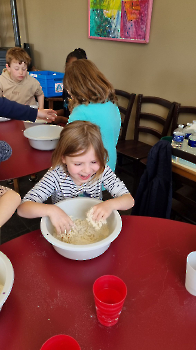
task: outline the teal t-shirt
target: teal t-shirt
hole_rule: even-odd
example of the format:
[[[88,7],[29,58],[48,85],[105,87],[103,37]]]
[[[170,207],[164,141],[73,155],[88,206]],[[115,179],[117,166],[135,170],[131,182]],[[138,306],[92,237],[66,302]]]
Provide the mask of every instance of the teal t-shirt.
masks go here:
[[[116,146],[118,139],[120,131],[121,123],[121,118],[119,110],[116,104],[109,101],[104,103],[91,103],[87,105],[80,105],[74,108],[69,118],[69,123],[78,120],[83,120],[88,121],[95,124],[99,126],[101,133],[104,146],[108,152],[109,158],[108,164],[111,169],[115,172],[116,160]]]

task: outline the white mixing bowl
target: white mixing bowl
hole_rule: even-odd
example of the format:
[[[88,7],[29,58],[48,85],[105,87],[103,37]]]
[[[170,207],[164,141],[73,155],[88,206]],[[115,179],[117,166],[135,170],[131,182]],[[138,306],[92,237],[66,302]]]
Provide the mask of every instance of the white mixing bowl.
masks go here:
[[[13,285],[14,279],[14,272],[13,267],[10,261],[6,255],[1,252],[0,253],[0,285],[3,285],[3,289],[1,293],[0,294],[0,310],[8,297],[11,291]]]
[[[27,121],[23,121],[25,128],[26,129],[30,127],[37,126],[35,125],[47,124],[47,121],[43,119],[36,119],[35,122]]]
[[[109,247],[112,241],[114,241],[119,234],[121,230],[122,226],[122,221],[119,214],[115,209],[112,213],[107,220],[108,227],[110,232],[109,236],[102,240],[98,242],[90,244],[82,245],[76,245],[63,242],[57,239],[53,236],[54,228],[51,223],[50,219],[47,217],[43,217],[41,220],[41,231],[43,235],[53,246],[56,251],[63,256],[70,259],[75,260],[86,260],[95,258],[100,255],[104,253]],[[99,200],[91,198],[83,197],[79,197],[77,198],[67,199],[55,204],[62,209],[70,216],[72,216],[72,219],[85,219],[87,211],[92,207],[100,202]]]
[[[39,150],[51,150],[55,149],[63,127],[55,125],[48,125],[44,124],[42,125],[38,125],[28,128],[24,130],[24,136],[29,139],[29,142],[32,147]]]
[[[3,122],[11,120],[11,119],[3,117],[0,117],[0,122]]]

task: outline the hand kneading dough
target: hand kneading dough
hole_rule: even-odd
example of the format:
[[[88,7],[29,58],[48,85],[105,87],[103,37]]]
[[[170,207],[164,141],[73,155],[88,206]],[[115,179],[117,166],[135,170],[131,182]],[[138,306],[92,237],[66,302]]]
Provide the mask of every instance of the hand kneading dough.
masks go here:
[[[93,206],[87,213],[87,218],[86,220],[97,230],[99,230],[102,226],[102,225],[107,223],[107,221],[105,220],[101,220],[97,221],[93,220]]]

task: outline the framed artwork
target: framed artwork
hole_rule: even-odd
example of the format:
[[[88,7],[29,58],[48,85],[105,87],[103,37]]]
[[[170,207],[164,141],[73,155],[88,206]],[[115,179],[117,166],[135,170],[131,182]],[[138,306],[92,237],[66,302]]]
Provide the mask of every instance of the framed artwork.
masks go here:
[[[89,38],[96,39],[110,40],[130,42],[141,43],[149,43],[150,26],[153,0],[138,0],[134,1],[114,0],[89,0]]]

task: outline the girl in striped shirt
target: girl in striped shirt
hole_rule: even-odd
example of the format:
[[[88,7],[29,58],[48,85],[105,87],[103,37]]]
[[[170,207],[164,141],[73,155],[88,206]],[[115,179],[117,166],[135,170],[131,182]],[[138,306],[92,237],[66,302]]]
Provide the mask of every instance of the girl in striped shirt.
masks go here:
[[[69,231],[73,223],[70,217],[61,209],[53,204],[65,199],[81,196],[86,196],[102,200],[102,185],[107,189],[113,198],[105,201],[93,207],[93,219],[96,221],[107,219],[113,210],[126,210],[131,208],[134,204],[134,200],[124,184],[113,172],[106,164],[108,160],[108,154],[103,144],[99,127],[96,125],[86,121],[75,121],[65,126],[61,133],[59,141],[52,157],[52,167],[36,185],[27,193],[18,209],[18,215],[29,218],[48,216],[52,223],[58,233]],[[52,204],[46,204],[44,203],[50,196],[52,200]]]

